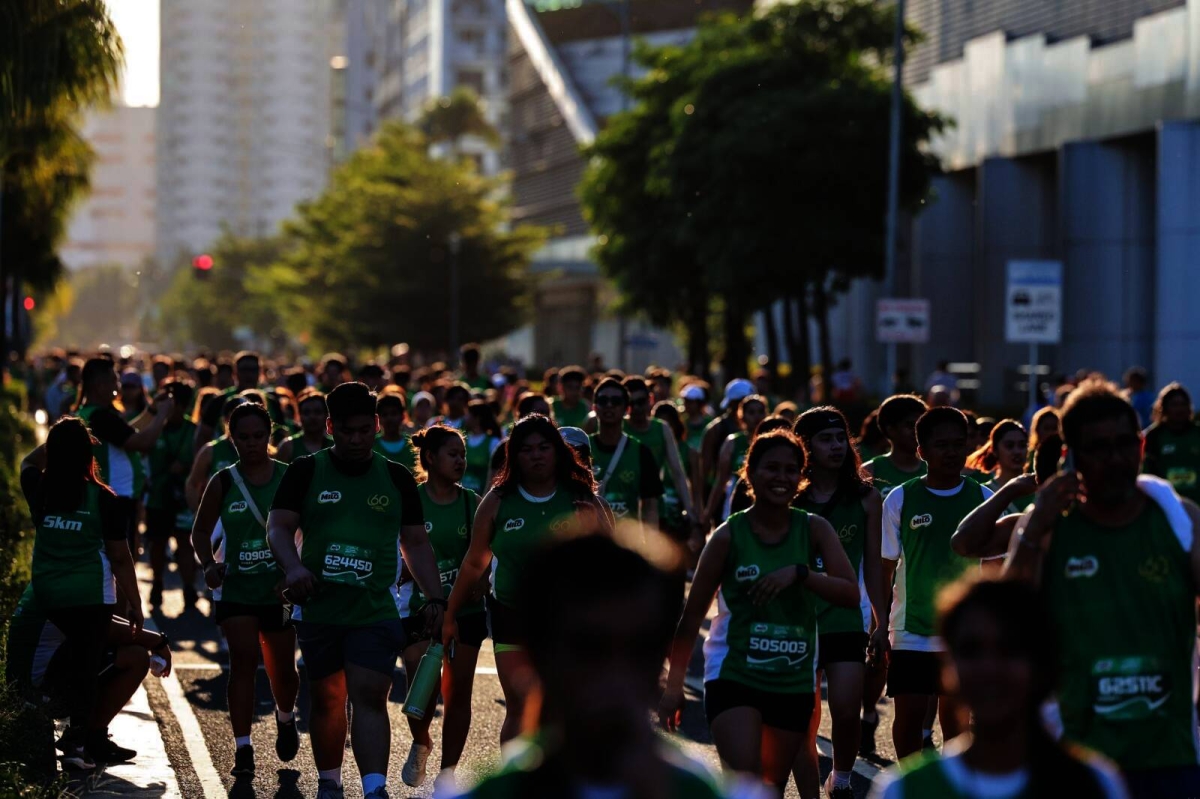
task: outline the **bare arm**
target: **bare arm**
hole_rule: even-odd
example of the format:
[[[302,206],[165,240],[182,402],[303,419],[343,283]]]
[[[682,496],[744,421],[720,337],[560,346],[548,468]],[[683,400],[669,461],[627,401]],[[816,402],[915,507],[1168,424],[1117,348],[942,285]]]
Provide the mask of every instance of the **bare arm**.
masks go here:
[[[130,613],[130,625],[135,631],[140,630],[144,622],[141,599],[134,570],[133,560],[126,540],[105,540],[105,551],[118,586],[128,602]]]
[[[494,491],[490,491],[479,504],[473,521],[470,545],[462,563],[454,587],[448,600],[447,617],[454,617],[469,600],[473,588],[487,569],[492,559],[491,538],[495,517],[500,505],[500,499]]]
[[[191,471],[185,483],[185,495],[188,506],[194,513],[198,509],[208,478],[208,473],[212,462],[214,447],[210,442],[201,449],[194,460]]]
[[[1003,529],[997,525],[1013,501],[1036,491],[1036,479],[1031,475],[1023,475],[1008,482],[963,519],[951,539],[951,547],[959,555],[965,557],[989,558],[1003,555],[1008,547],[1011,528]]]
[[[844,607],[853,607],[859,605],[859,594],[857,581],[854,570],[831,524],[820,516],[810,515],[810,540],[816,553],[823,561],[825,568],[824,573],[810,572],[803,583],[805,588],[830,603]]]
[[[285,463],[290,463],[293,458],[294,443],[289,437],[279,444],[279,446],[276,452],[275,458]]]
[[[440,576],[435,556],[423,523],[415,525],[402,525],[399,535],[399,544],[404,562],[424,595],[432,599],[443,599]]]
[[[882,581],[880,586],[881,592],[887,600],[887,607],[884,618],[884,627],[890,618],[891,602],[893,598],[892,586],[899,561],[886,558],[881,558]]]
[[[267,521],[268,525],[267,535],[268,543],[277,562],[284,572],[286,589],[289,600],[302,604],[316,591],[318,584],[316,577],[303,566],[295,541],[295,535],[299,528],[300,514],[289,510],[275,509],[270,511]]]
[[[128,452],[148,453],[153,450],[156,442],[172,411],[173,403],[169,398],[163,397],[156,401],[156,411],[150,422],[127,439],[121,448]]]
[[[666,689],[667,693],[682,693],[687,668],[700,627],[718,590],[729,553],[731,537],[728,525],[722,525],[710,538],[702,551],[682,615],[677,627],[670,654],[670,663]]]
[[[705,518],[711,523],[718,518],[721,504],[724,498],[724,492],[732,471],[733,438],[729,436],[721,446],[717,473],[718,477],[710,495],[705,511]]]

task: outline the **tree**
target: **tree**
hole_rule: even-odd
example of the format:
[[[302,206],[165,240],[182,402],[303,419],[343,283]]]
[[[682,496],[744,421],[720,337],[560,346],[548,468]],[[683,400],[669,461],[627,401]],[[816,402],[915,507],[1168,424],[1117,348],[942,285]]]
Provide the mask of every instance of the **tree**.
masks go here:
[[[39,337],[39,342],[81,349],[93,348],[103,343],[129,342],[136,339],[137,311],[137,277],[132,270],[118,264],[106,264],[82,269],[69,273],[56,292],[66,296],[58,303],[63,306],[55,319],[47,321],[54,325]],[[46,311],[45,316],[50,316],[53,310],[50,303],[45,303]]]
[[[417,123],[417,127],[432,144],[449,144],[454,153],[458,153],[463,137],[477,136],[493,147],[501,142],[499,134],[487,119],[478,95],[468,87],[459,85],[450,95],[428,101]]]
[[[297,219],[284,226],[289,252],[250,287],[253,293],[273,298],[292,334],[308,336],[313,347],[340,349],[376,348],[404,342],[423,350],[445,349],[449,341],[451,239],[458,234],[462,340],[485,340],[508,332],[523,322],[528,286],[526,271],[532,253],[544,240],[544,231],[527,226],[506,229],[508,219],[499,181],[478,175],[472,163],[430,158],[428,139],[413,129],[395,122],[381,129],[371,144],[357,152],[333,174],[330,186],[319,199],[299,206]]]
[[[211,349],[238,349],[247,345],[249,340],[279,348],[286,340],[281,319],[279,298],[252,289],[271,265],[285,257],[287,244],[281,237],[259,238],[239,237],[226,230],[209,251],[214,263],[210,270],[198,272],[186,258],[176,265],[169,285],[158,304],[159,318],[153,323],[154,331],[167,345],[183,348],[201,345]]]
[[[581,189],[587,215],[604,245],[598,251],[599,262],[638,307],[645,292],[627,287],[695,281],[663,255],[663,241],[686,253],[712,294],[721,298],[727,373],[743,374],[748,354],[743,328],[749,313],[813,294],[822,301],[811,311],[824,314],[828,293],[845,289],[852,278],[882,275],[890,82],[887,74],[893,26],[892,9],[868,0],[803,0],[776,6],[762,16],[739,18],[728,15],[701,24],[695,38],[683,47],[640,48],[636,56],[648,74],[625,86],[637,104],[628,112],[613,119],[588,152],[593,159]],[[917,210],[939,165],[924,145],[945,123],[941,117],[921,110],[906,96],[903,112],[901,208]],[[639,209],[637,215],[621,211],[625,203]]]

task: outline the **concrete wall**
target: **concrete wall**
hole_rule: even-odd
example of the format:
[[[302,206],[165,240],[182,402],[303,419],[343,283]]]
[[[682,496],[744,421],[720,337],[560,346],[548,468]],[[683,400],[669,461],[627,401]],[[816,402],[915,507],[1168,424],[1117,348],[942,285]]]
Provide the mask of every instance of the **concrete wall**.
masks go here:
[[[1165,123],[1160,130],[1158,142],[1157,201],[1157,274],[1155,298],[1154,331],[1156,342],[1153,376],[1159,383],[1178,379],[1194,391],[1200,388],[1200,359],[1196,356],[1200,343],[1200,315],[1197,311],[1197,301],[1200,297],[1197,287],[1197,263],[1200,258],[1200,126],[1192,122]]]

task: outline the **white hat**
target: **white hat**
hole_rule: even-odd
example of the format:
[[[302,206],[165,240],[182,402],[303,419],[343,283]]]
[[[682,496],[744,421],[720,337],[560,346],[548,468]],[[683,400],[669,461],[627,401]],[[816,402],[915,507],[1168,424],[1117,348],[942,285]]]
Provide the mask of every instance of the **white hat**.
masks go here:
[[[414,407],[422,401],[428,401],[431,405],[431,406],[436,408],[437,405],[435,397],[430,393],[425,391],[418,391],[413,397],[411,403],[411,407]]]
[[[726,409],[732,402],[738,402],[755,393],[755,387],[749,380],[743,379],[734,379],[726,385],[724,397],[720,405],[721,409]]]

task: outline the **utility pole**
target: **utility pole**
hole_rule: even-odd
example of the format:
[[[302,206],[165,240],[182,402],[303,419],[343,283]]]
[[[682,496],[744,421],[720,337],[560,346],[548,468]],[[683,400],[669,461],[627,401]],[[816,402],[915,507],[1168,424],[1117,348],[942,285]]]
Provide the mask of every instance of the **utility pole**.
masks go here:
[[[895,22],[893,42],[894,62],[894,78],[891,103],[891,114],[889,144],[889,163],[886,224],[884,293],[887,298],[895,298],[898,292],[896,269],[899,190],[900,169],[899,165],[902,117],[903,89],[902,79],[904,58],[904,30],[905,0],[895,0]],[[897,344],[889,341],[886,345],[886,370],[883,382],[883,392],[885,396],[892,393],[892,381],[897,368]]]

